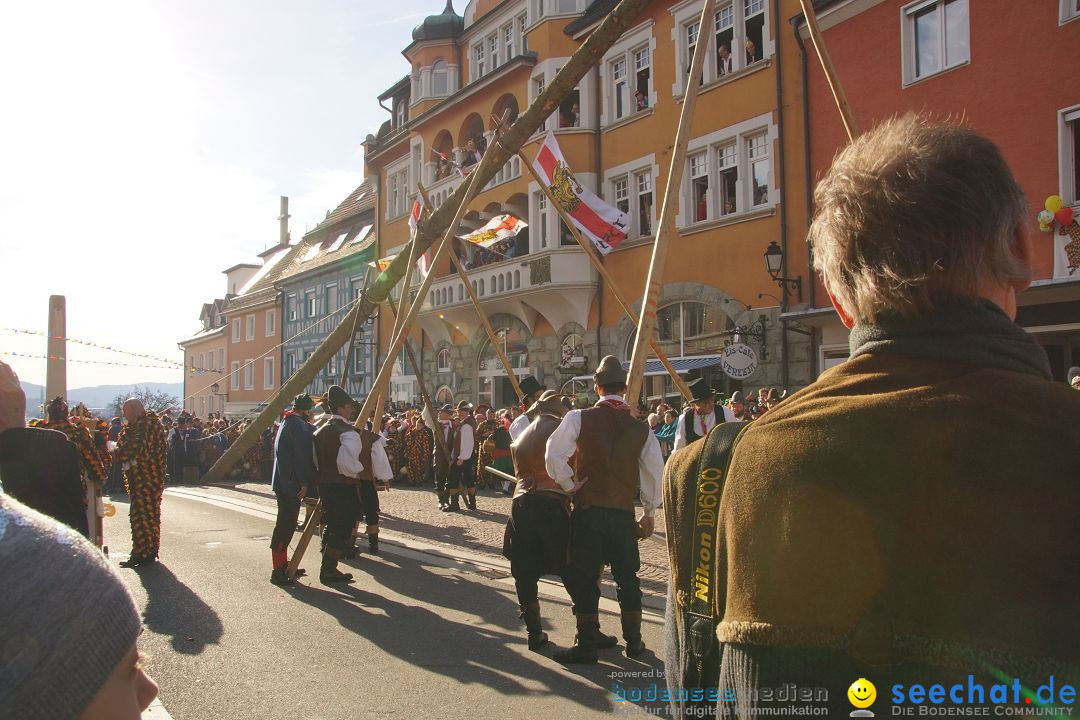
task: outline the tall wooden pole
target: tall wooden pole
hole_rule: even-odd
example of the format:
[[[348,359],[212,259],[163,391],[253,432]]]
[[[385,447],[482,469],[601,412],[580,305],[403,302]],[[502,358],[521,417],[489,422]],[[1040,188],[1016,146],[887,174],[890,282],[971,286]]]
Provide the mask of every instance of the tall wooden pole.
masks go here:
[[[53,295],[49,298],[46,381],[46,404],[59,395],[67,401],[66,362],[66,298],[62,295]]]
[[[686,80],[686,86],[672,155],[647,279],[643,306],[638,325],[628,376],[626,402],[636,409],[642,386],[647,350],[655,329],[657,308],[668,248],[674,231],[673,226],[679,199],[690,134],[701,74],[708,44],[706,34],[713,27],[715,12],[715,0],[705,0],[700,19],[698,40]]]
[[[591,71],[626,30],[633,25],[650,0],[620,0],[557,73],[550,84],[518,118],[503,137],[503,145],[507,148],[519,147],[531,137],[578,85],[584,76]],[[320,373],[329,360],[346,342],[354,316],[348,313],[338,326],[285,383],[203,478],[203,482],[212,483],[221,480],[229,470],[259,438],[262,432],[278,418],[292,396],[301,391]],[[441,237],[469,189],[463,183],[448,200],[426,221],[420,223],[417,233],[418,252],[425,252]],[[407,257],[397,257],[377,279],[367,299],[352,309],[351,313],[360,313],[362,318],[368,318],[375,307],[383,302],[404,274]],[[491,180],[510,157],[509,151],[497,145],[493,153],[491,147],[473,173],[482,186]]]
[[[859,130],[844,91],[840,83],[820,31],[811,0],[799,0],[807,23],[810,38],[841,116],[849,142],[859,135]]]
[[[520,149],[516,153],[553,206],[572,235],[585,252],[587,258],[607,285],[626,315],[636,327],[639,322],[639,318],[626,299],[621,289],[609,272],[596,255],[591,246],[580,233],[561,204]],[[671,378],[677,390],[688,400],[692,400],[692,394],[684,381],[655,340],[650,339],[651,348]]]
[[[495,351],[503,366],[514,391],[520,402],[524,402],[524,394],[520,387],[513,369],[489,321],[478,300],[469,278],[455,255],[450,253],[451,262],[463,284],[466,292],[479,318],[491,345]],[[429,203],[425,190],[421,185],[420,190],[425,200],[425,206]]]
[[[372,387],[381,387],[388,379],[393,366],[393,359],[401,350],[404,339],[409,333],[436,275],[430,271],[418,290],[417,295],[404,319],[396,319],[394,323],[401,322],[400,330],[394,338],[374,383]],[[451,246],[451,240],[467,210],[469,204],[484,184],[479,181],[480,173],[474,170],[465,184],[466,190],[451,222],[446,228],[439,248],[431,263],[433,268],[438,264],[441,258]],[[367,397],[356,422],[356,427],[362,427],[363,421],[371,412],[374,392]],[[494,142],[481,160],[480,165],[490,156]]]

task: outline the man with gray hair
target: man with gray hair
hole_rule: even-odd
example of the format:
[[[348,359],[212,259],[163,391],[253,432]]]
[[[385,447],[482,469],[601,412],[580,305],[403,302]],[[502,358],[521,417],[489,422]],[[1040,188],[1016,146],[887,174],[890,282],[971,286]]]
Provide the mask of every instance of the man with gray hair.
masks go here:
[[[833,711],[850,711],[843,689],[859,678],[887,680],[892,690],[918,686],[982,683],[988,688],[1002,677],[1034,685],[1073,675],[1080,662],[1080,550],[1074,534],[1080,523],[1080,497],[1075,450],[1080,444],[1080,395],[1052,381],[1049,361],[1039,344],[1014,322],[1018,296],[1031,282],[1032,243],[1025,197],[995,144],[968,128],[909,115],[884,122],[841,151],[815,191],[815,213],[808,237],[828,294],[850,334],[851,357],[747,427],[732,452],[717,519],[722,546],[715,556],[715,643],[720,660],[718,687],[735,689],[739,715],[752,714],[756,688],[827,687]],[[668,482],[675,467],[697,467],[676,454],[668,464]]]

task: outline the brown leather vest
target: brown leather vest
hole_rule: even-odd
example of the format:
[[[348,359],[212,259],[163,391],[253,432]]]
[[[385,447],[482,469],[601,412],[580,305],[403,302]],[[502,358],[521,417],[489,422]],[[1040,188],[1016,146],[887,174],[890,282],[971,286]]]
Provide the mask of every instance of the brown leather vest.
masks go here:
[[[355,428],[339,418],[334,417],[319,427],[314,434],[315,453],[318,466],[318,483],[336,483],[357,484],[358,480],[340,474],[337,465],[337,455],[341,445],[341,435],[347,432],[358,432]],[[370,444],[368,447],[369,463],[364,463],[366,471],[370,464]]]
[[[515,471],[518,481],[514,495],[515,499],[523,495],[534,492],[553,492],[566,495],[554,479],[547,473],[545,462],[546,442],[562,421],[553,415],[541,414],[527,427],[511,445],[511,450]]]
[[[445,439],[446,445],[451,457],[451,461],[456,460],[458,453],[458,439],[459,435],[458,426],[451,420],[449,431],[445,433]],[[444,464],[444,455],[440,449],[438,441],[433,437],[433,442],[432,453],[437,463]],[[433,433],[444,433],[444,428],[442,422],[436,422]]]
[[[627,413],[602,405],[584,410],[580,414],[581,426],[578,442],[577,478],[588,480],[575,496],[575,506],[598,506],[633,511],[635,497],[639,484],[639,457],[650,431],[647,425],[636,420]]]

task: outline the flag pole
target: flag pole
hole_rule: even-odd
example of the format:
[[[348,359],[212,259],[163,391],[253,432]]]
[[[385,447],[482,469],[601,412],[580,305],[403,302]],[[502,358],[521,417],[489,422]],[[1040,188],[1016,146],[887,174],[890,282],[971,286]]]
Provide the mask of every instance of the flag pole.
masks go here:
[[[417,295],[403,321],[399,333],[395,337],[373,385],[374,388],[382,387],[389,379],[393,364],[393,359],[401,349],[404,338],[408,335],[431,286],[435,276],[435,272],[429,272],[418,290]],[[466,184],[466,190],[451,221],[446,227],[437,252],[432,261],[433,269],[450,247],[450,242],[467,210],[469,204],[483,185],[477,181],[481,174],[478,170],[474,170]],[[374,399],[374,392],[367,397],[356,422],[356,427],[362,427],[363,421],[371,412]],[[490,151],[490,146],[479,164],[483,165]]]
[[[486,315],[481,307],[470,280],[454,253],[450,253],[451,262],[463,284],[466,292],[478,316],[491,344],[502,364],[513,389],[520,402],[524,402],[524,396],[512,367],[500,344]],[[424,198],[425,205],[429,207],[429,200],[425,190],[421,184],[418,189]]]
[[[850,105],[840,82],[821,34],[811,0],[799,0],[806,20],[810,38],[823,70],[835,102],[840,113],[849,141],[854,140],[860,133]]]
[[[605,266],[600,261],[590,244],[583,237],[549,187],[540,176],[520,149],[515,152],[545,194],[576,241],[581,246],[592,265],[606,283],[626,315],[636,327],[639,322],[638,316],[627,301],[621,289]],[[676,388],[686,400],[692,400],[692,395],[685,382],[670,362],[663,350],[655,340],[650,340],[652,350],[673,381]]]
[[[673,234],[673,226],[680,195],[680,191],[694,111],[708,42],[703,34],[713,27],[715,12],[715,0],[705,0],[700,18],[699,35],[686,81],[686,86],[670,165],[645,289],[643,306],[638,325],[628,374],[626,400],[635,409],[642,388],[647,348],[655,329],[657,308],[668,248]]]

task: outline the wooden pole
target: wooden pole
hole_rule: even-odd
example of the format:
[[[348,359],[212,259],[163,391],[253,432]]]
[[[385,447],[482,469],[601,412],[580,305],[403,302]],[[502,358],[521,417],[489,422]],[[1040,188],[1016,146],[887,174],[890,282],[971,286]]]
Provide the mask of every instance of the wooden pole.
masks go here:
[[[668,248],[674,231],[673,226],[679,198],[694,110],[699,88],[699,83],[708,43],[704,34],[713,28],[715,12],[715,0],[705,0],[699,23],[699,35],[686,81],[686,86],[668,174],[644,296],[644,300],[628,374],[626,402],[636,409],[642,386],[647,350],[655,329],[657,308]]]
[[[418,290],[417,295],[401,325],[400,329],[393,341],[376,379],[372,387],[382,387],[389,377],[393,364],[393,359],[401,349],[404,339],[410,331],[435,277],[435,273],[430,271]],[[474,170],[465,184],[466,190],[451,222],[446,228],[439,248],[432,262],[433,269],[450,247],[452,238],[455,234],[469,204],[484,184],[479,181],[480,173]],[[357,419],[356,426],[361,428],[363,420],[370,414],[374,394],[369,394]],[[497,145],[493,143],[480,161],[480,165],[491,155],[490,150]]]
[[[473,289],[471,282],[455,254],[450,253],[451,262],[463,284],[466,292],[478,316],[491,344],[502,364],[514,391],[520,402],[524,402],[524,394],[520,387],[513,369],[493,330],[487,317],[480,305],[478,298]],[[429,204],[425,189],[421,185],[420,190],[425,200],[425,205]]]
[[[550,84],[518,118],[502,138],[505,148],[521,147],[532,136],[596,65],[626,30],[634,25],[650,0],[620,0],[557,73]],[[354,317],[350,314],[345,316],[339,325],[281,387],[277,393],[202,479],[205,483],[219,482],[230,469],[259,438],[262,432],[278,418],[292,396],[301,391],[319,374],[333,355],[345,344]],[[434,245],[450,225],[451,217],[469,190],[465,183],[426,221],[420,223],[417,233],[418,252],[424,252]],[[367,299],[353,308],[352,313],[360,313],[363,318],[369,317],[374,308],[383,302],[404,274],[407,258],[398,257],[377,278]],[[473,173],[481,187],[492,179],[509,158],[510,152],[499,145],[493,153],[490,148]]]
[[[524,154],[520,149],[515,152],[549,200],[572,235],[585,252],[586,256],[610,289],[626,315],[636,327],[639,322],[638,316],[627,301],[621,289],[597,256],[591,246],[580,233],[565,210]],[[677,390],[688,400],[692,400],[692,394],[684,381],[655,340],[650,339],[651,348],[671,378]]]
[[[841,116],[849,141],[857,137],[860,133],[844,91],[840,83],[820,31],[811,0],[799,0],[807,23],[810,38]]]

